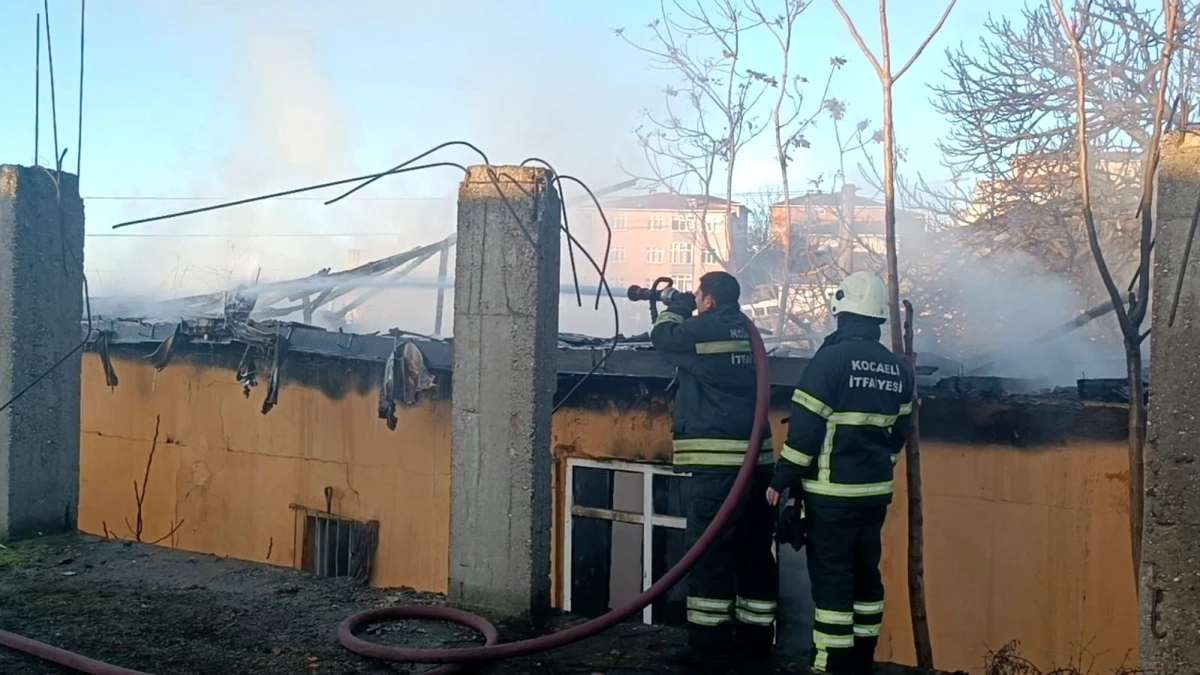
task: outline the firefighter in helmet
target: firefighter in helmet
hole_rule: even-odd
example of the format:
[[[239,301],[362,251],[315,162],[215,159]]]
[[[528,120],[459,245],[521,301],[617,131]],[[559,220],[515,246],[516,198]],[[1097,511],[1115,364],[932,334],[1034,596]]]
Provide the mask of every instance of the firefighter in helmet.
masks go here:
[[[813,672],[840,675],[870,675],[885,605],[880,569],[882,527],[893,492],[893,469],[906,438],[913,403],[914,377],[906,365],[880,342],[881,327],[888,317],[887,288],[879,278],[863,271],[849,275],[840,285],[830,304],[838,329],[828,336],[808,364],[793,395],[788,432],[766,500],[775,506],[785,488],[804,505],[807,562],[815,608]]]

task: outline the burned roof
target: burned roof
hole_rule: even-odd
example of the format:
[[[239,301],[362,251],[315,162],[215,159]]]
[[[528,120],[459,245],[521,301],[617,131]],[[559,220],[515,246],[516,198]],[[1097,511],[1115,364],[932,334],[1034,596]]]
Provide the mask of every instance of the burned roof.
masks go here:
[[[284,320],[288,313],[326,303],[331,295],[354,291],[367,279],[394,272],[400,274],[455,242],[453,237],[334,274],[327,269],[298,281],[307,282],[296,292],[297,281],[264,284],[219,294],[161,302],[96,302],[87,348],[101,353],[110,387],[117,384],[108,356],[110,349],[136,351],[158,369],[166,368],[174,352],[228,346],[243,352],[237,380],[254,387],[254,356],[271,358],[273,374],[278,372],[283,353],[290,353],[382,365],[386,390],[406,377],[392,379],[393,368],[399,368],[419,386],[434,373],[444,379],[454,370],[453,340],[396,329],[368,334],[331,330],[302,322]],[[672,381],[677,371],[655,353],[647,334],[606,338],[561,332],[558,339],[557,368],[560,377],[593,377]],[[1048,392],[1044,382],[994,377],[953,377],[966,371],[962,363],[926,354],[918,366],[919,387],[927,396],[994,397],[1067,396],[1067,390]],[[789,390],[795,386],[810,356],[777,347],[769,358],[771,386]],[[1120,381],[1092,379],[1081,379],[1069,394],[1077,400],[1128,401],[1128,391]],[[367,289],[355,303],[371,298],[375,289]],[[271,389],[276,389],[279,381],[272,375]],[[154,312],[137,311],[153,304]],[[272,405],[270,394],[264,411]]]
[[[433,337],[396,329],[384,333],[362,334],[330,330],[297,322],[244,320],[239,321],[222,318],[197,317],[172,322],[135,319],[97,319],[89,343],[89,350],[141,346],[143,356],[157,367],[166,367],[174,350],[235,344],[267,354],[283,343],[288,352],[385,364],[409,344],[419,350],[429,371],[448,373],[453,370],[453,339]],[[646,334],[613,340],[563,332],[558,340],[558,372],[563,376],[627,377],[672,380],[675,370],[655,354]],[[771,357],[772,385],[793,387],[808,357]]]
[[[266,389],[261,411],[265,414],[279,403],[283,384],[294,380],[337,398],[344,391],[378,389],[378,415],[394,431],[399,423],[398,407],[413,405],[426,395],[448,397],[453,363],[453,341],[397,330],[373,334],[353,334],[291,322],[247,320],[244,324],[204,317],[173,322],[150,322],[133,319],[96,320],[88,349],[99,353],[109,387],[119,386],[111,352],[130,351],[159,369],[167,368],[173,355],[234,368],[247,397],[261,379]],[[1079,380],[1075,388],[1038,389],[1038,383],[1010,378],[957,376],[939,377],[935,366],[918,367],[918,388],[922,401],[922,428],[931,438],[1028,446],[1062,443],[1069,438],[1119,439],[1126,426],[1129,391],[1124,380]],[[561,382],[591,377],[573,405],[629,406],[664,405],[666,388],[661,385],[674,379],[677,371],[654,352],[647,335],[607,339],[563,333],[558,340],[557,368]],[[773,405],[787,405],[809,357],[772,355],[769,360]],[[578,386],[559,384],[554,398],[559,403]],[[285,360],[309,356],[308,367],[289,368]],[[348,364],[337,368],[332,359]]]

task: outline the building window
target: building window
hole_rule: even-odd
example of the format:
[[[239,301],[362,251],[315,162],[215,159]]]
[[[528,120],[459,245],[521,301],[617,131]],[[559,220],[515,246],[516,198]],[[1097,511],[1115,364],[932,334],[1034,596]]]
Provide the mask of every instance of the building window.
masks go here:
[[[623,214],[616,214],[611,220],[611,228],[614,230],[623,230],[627,229],[627,217]]]
[[[695,231],[695,216],[691,214],[673,214],[671,221],[671,230],[678,232],[691,232]]]
[[[671,264],[693,264],[693,244],[686,242],[674,242],[671,246]]]
[[[647,248],[646,263],[662,263],[664,260],[664,250],[660,247],[652,247]]]
[[[720,264],[715,251],[710,248],[706,248],[703,252],[702,259],[703,264],[710,265]]]
[[[705,223],[705,227],[708,232],[717,232],[724,228],[725,222],[725,213],[706,214]]]
[[[294,559],[293,566],[318,577],[335,578],[347,577],[362,581],[369,581],[372,573],[378,539],[378,521],[361,522],[322,511],[293,505],[296,515],[296,526],[302,538],[298,561]]]
[[[626,261],[626,249],[623,247],[613,247],[611,250],[611,262],[615,262],[622,263]]]
[[[674,278],[674,288],[682,292],[693,292],[693,279],[692,275],[676,275]]]
[[[651,215],[648,220],[649,224],[649,230],[654,231],[661,231],[665,229],[665,218],[661,215]]]
[[[623,277],[613,277],[611,278],[606,278],[609,289],[612,290],[615,294],[622,289],[626,289]]]
[[[564,611],[594,618],[624,603],[649,587],[686,553],[684,536],[688,483],[687,474],[674,474],[671,468],[644,463],[622,462],[602,462],[579,459],[568,459],[565,482],[565,506],[562,516],[564,539],[562,580]],[[643,624],[684,625],[686,620],[686,592],[678,591],[667,594],[642,611]]]

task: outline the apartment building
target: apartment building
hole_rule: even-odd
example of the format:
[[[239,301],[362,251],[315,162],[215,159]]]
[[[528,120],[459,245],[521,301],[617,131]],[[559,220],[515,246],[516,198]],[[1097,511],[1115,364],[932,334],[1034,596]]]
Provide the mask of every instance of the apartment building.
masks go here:
[[[728,263],[744,253],[746,248],[749,209],[735,201],[728,210],[726,200],[712,197],[663,193],[614,198],[604,201],[603,208],[613,235],[608,268],[609,283],[614,288],[622,288],[631,284],[650,285],[658,277],[672,277],[680,290],[691,291],[704,273],[725,269]],[[732,210],[732,223],[726,223],[727,213]],[[594,225],[602,230],[603,226],[597,216]]]
[[[980,220],[1001,215],[1016,206],[1047,204],[1055,200],[1072,199],[1078,190],[1078,159],[1071,151],[1023,155],[1012,158],[1007,174],[990,180],[981,180],[975,185],[969,202],[960,215],[960,221],[973,224]],[[1120,193],[1130,194],[1135,198],[1140,192],[1144,157],[1139,153],[1120,151],[1097,151],[1090,155],[1090,173],[1093,193],[1111,196]]]
[[[846,184],[840,192],[825,192],[811,191],[790,199],[792,236],[804,236],[808,246],[825,251],[835,251],[839,260],[848,257],[842,246],[846,238],[852,238],[854,255],[883,255],[885,251],[885,206],[882,202],[858,196],[855,185]],[[772,231],[776,242],[782,241],[789,206],[781,201],[770,206]],[[854,267],[858,269],[862,263],[861,259]]]
[[[882,272],[886,255],[885,203],[858,195],[855,185],[847,184],[838,192],[808,192],[771,205],[772,252],[761,256],[766,264],[782,267],[782,243],[789,232],[791,240],[788,306],[791,313],[811,326],[828,325],[828,301],[841,278],[853,271]],[[918,214],[901,211],[897,213],[897,244],[925,230],[925,220]],[[768,305],[778,306],[778,286],[771,288],[771,296],[754,308],[754,317],[772,326],[778,311]],[[790,202],[790,229],[787,222]]]

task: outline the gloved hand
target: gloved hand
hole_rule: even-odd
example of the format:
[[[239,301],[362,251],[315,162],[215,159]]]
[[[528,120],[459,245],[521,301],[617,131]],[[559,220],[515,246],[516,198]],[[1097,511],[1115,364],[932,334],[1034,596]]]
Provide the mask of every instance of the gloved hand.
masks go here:
[[[667,307],[667,311],[678,314],[685,317],[689,317],[697,309],[695,294],[688,292],[682,292],[674,295]]]
[[[806,545],[806,526],[804,509],[802,499],[797,499],[791,504],[781,510],[776,526],[775,540],[781,545],[789,544],[798,552]]]

